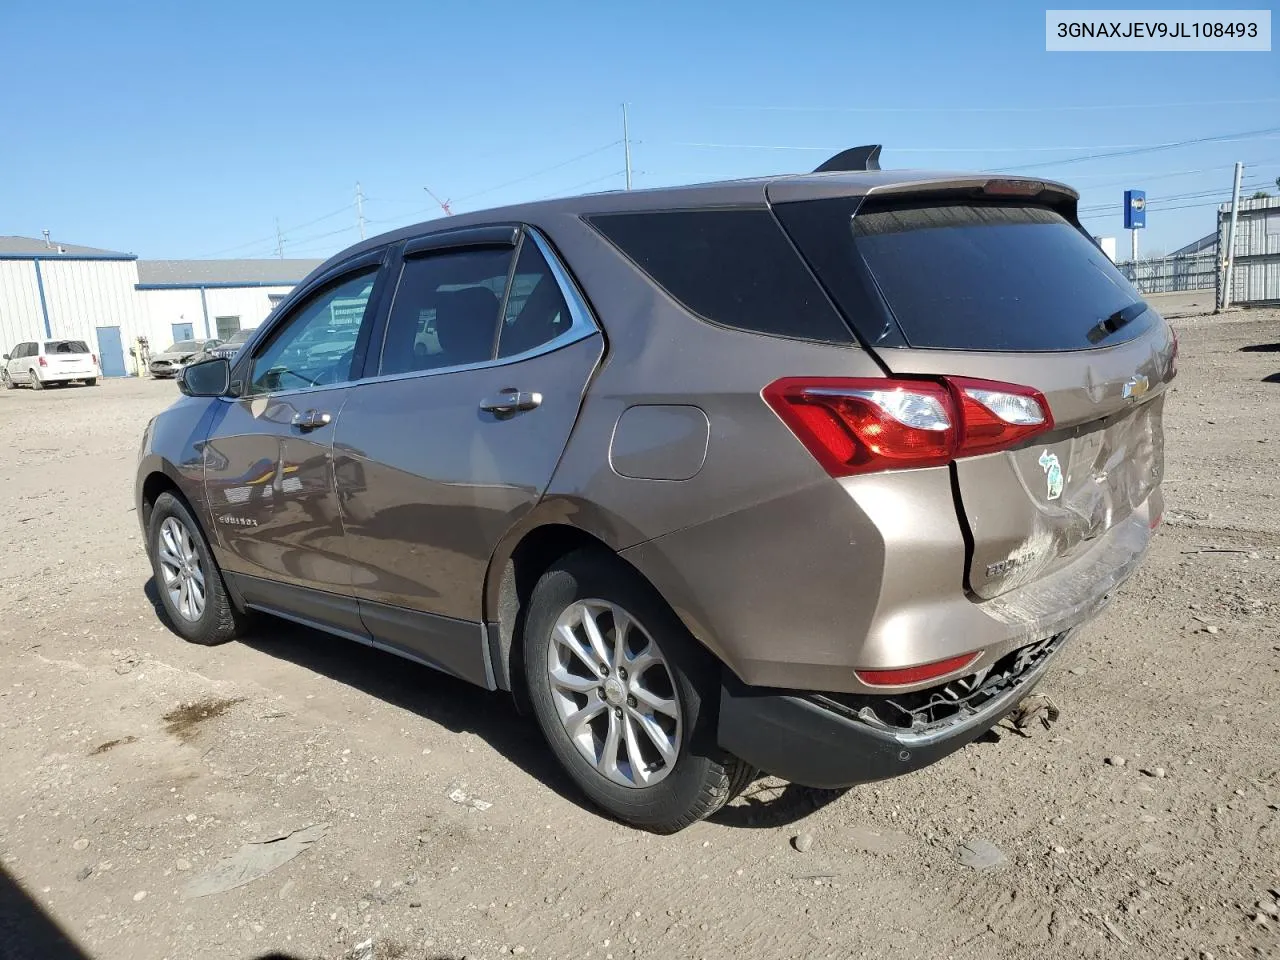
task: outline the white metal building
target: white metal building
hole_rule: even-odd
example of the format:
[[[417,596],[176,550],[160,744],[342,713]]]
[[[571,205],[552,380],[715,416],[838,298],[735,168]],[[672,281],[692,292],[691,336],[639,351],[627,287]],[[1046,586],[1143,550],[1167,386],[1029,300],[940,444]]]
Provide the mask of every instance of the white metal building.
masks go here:
[[[1280,198],[1266,197],[1254,199],[1241,198],[1237,215],[1230,303],[1245,305],[1280,304]],[[1219,206],[1219,217],[1217,243],[1220,251],[1226,251],[1230,219],[1230,203]]]
[[[97,350],[105,377],[136,373],[131,352],[139,337],[146,337],[153,351],[162,350],[176,340],[211,337],[224,338],[236,330],[256,327],[293,286],[318,264],[318,260],[246,260],[144,261],[131,254],[26,237],[0,237],[0,350],[7,352],[20,341],[60,338],[82,339]]]

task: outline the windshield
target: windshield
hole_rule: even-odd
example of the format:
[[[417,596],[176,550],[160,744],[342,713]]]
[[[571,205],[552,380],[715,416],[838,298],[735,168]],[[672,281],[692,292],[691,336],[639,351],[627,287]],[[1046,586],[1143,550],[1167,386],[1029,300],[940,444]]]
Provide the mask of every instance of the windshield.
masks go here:
[[[874,345],[896,339],[910,347],[994,351],[1064,351],[1111,345],[1140,336],[1159,319],[1101,249],[1057,212],[1042,206],[964,202],[866,202],[851,219],[847,207],[815,201],[780,206],[780,217],[852,319]],[[866,269],[875,283],[854,285],[860,270]]]
[[[200,341],[190,340],[184,340],[172,344],[163,352],[168,353],[192,353],[198,350],[200,346]]]
[[[45,354],[86,354],[91,353],[85,341],[75,340],[63,340],[61,341],[53,341],[45,343]]]

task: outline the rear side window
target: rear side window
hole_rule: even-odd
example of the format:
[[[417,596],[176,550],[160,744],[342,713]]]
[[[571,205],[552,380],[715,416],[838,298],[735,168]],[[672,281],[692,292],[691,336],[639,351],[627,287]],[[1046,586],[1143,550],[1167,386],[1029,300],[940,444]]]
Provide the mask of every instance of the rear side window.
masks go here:
[[[501,299],[506,288],[513,250],[509,248],[471,249],[412,258],[404,262],[388,320],[379,373],[386,375],[447,368],[492,360],[496,350]]]
[[[498,358],[505,358],[517,355],[552,341],[570,329],[572,320],[568,306],[548,264],[535,243],[526,236],[521,245],[506,304],[499,340]]]
[[[655,212],[597,215],[588,221],[688,311],[715,323],[748,331],[785,337],[845,344],[854,341],[850,329],[833,309],[769,211],[763,208]]]
[[[61,341],[51,341],[45,343],[45,354],[86,354],[91,353],[85,341],[73,340],[63,340]]]
[[[777,206],[778,216],[846,314],[872,343],[904,343],[912,347],[992,351],[1065,351],[1112,345],[1137,337],[1157,323],[1157,314],[1143,307],[1141,296],[1082,232],[1052,209],[1026,205],[955,203],[888,204],[870,201],[859,208],[850,200],[822,200]]]

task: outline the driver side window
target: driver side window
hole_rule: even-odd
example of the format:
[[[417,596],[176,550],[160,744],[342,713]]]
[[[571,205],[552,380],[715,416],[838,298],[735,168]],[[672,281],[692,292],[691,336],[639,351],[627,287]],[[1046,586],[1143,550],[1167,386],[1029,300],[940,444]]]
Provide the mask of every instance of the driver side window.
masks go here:
[[[376,266],[349,276],[319,291],[299,306],[254,359],[247,389],[248,396],[348,382],[352,377],[352,367],[357,338],[366,313],[377,273]]]

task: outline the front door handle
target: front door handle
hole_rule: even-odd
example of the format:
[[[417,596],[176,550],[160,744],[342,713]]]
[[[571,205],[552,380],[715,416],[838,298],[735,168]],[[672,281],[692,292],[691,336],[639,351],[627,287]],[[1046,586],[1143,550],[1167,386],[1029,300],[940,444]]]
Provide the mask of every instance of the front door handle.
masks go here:
[[[291,421],[292,425],[303,431],[308,431],[329,425],[332,419],[329,413],[312,409],[304,412],[299,412],[294,415]]]
[[[539,406],[543,399],[541,393],[520,391],[513,389],[502,390],[498,396],[481,400],[480,407],[481,411],[489,412],[501,417],[510,416],[516,413],[531,410]]]

